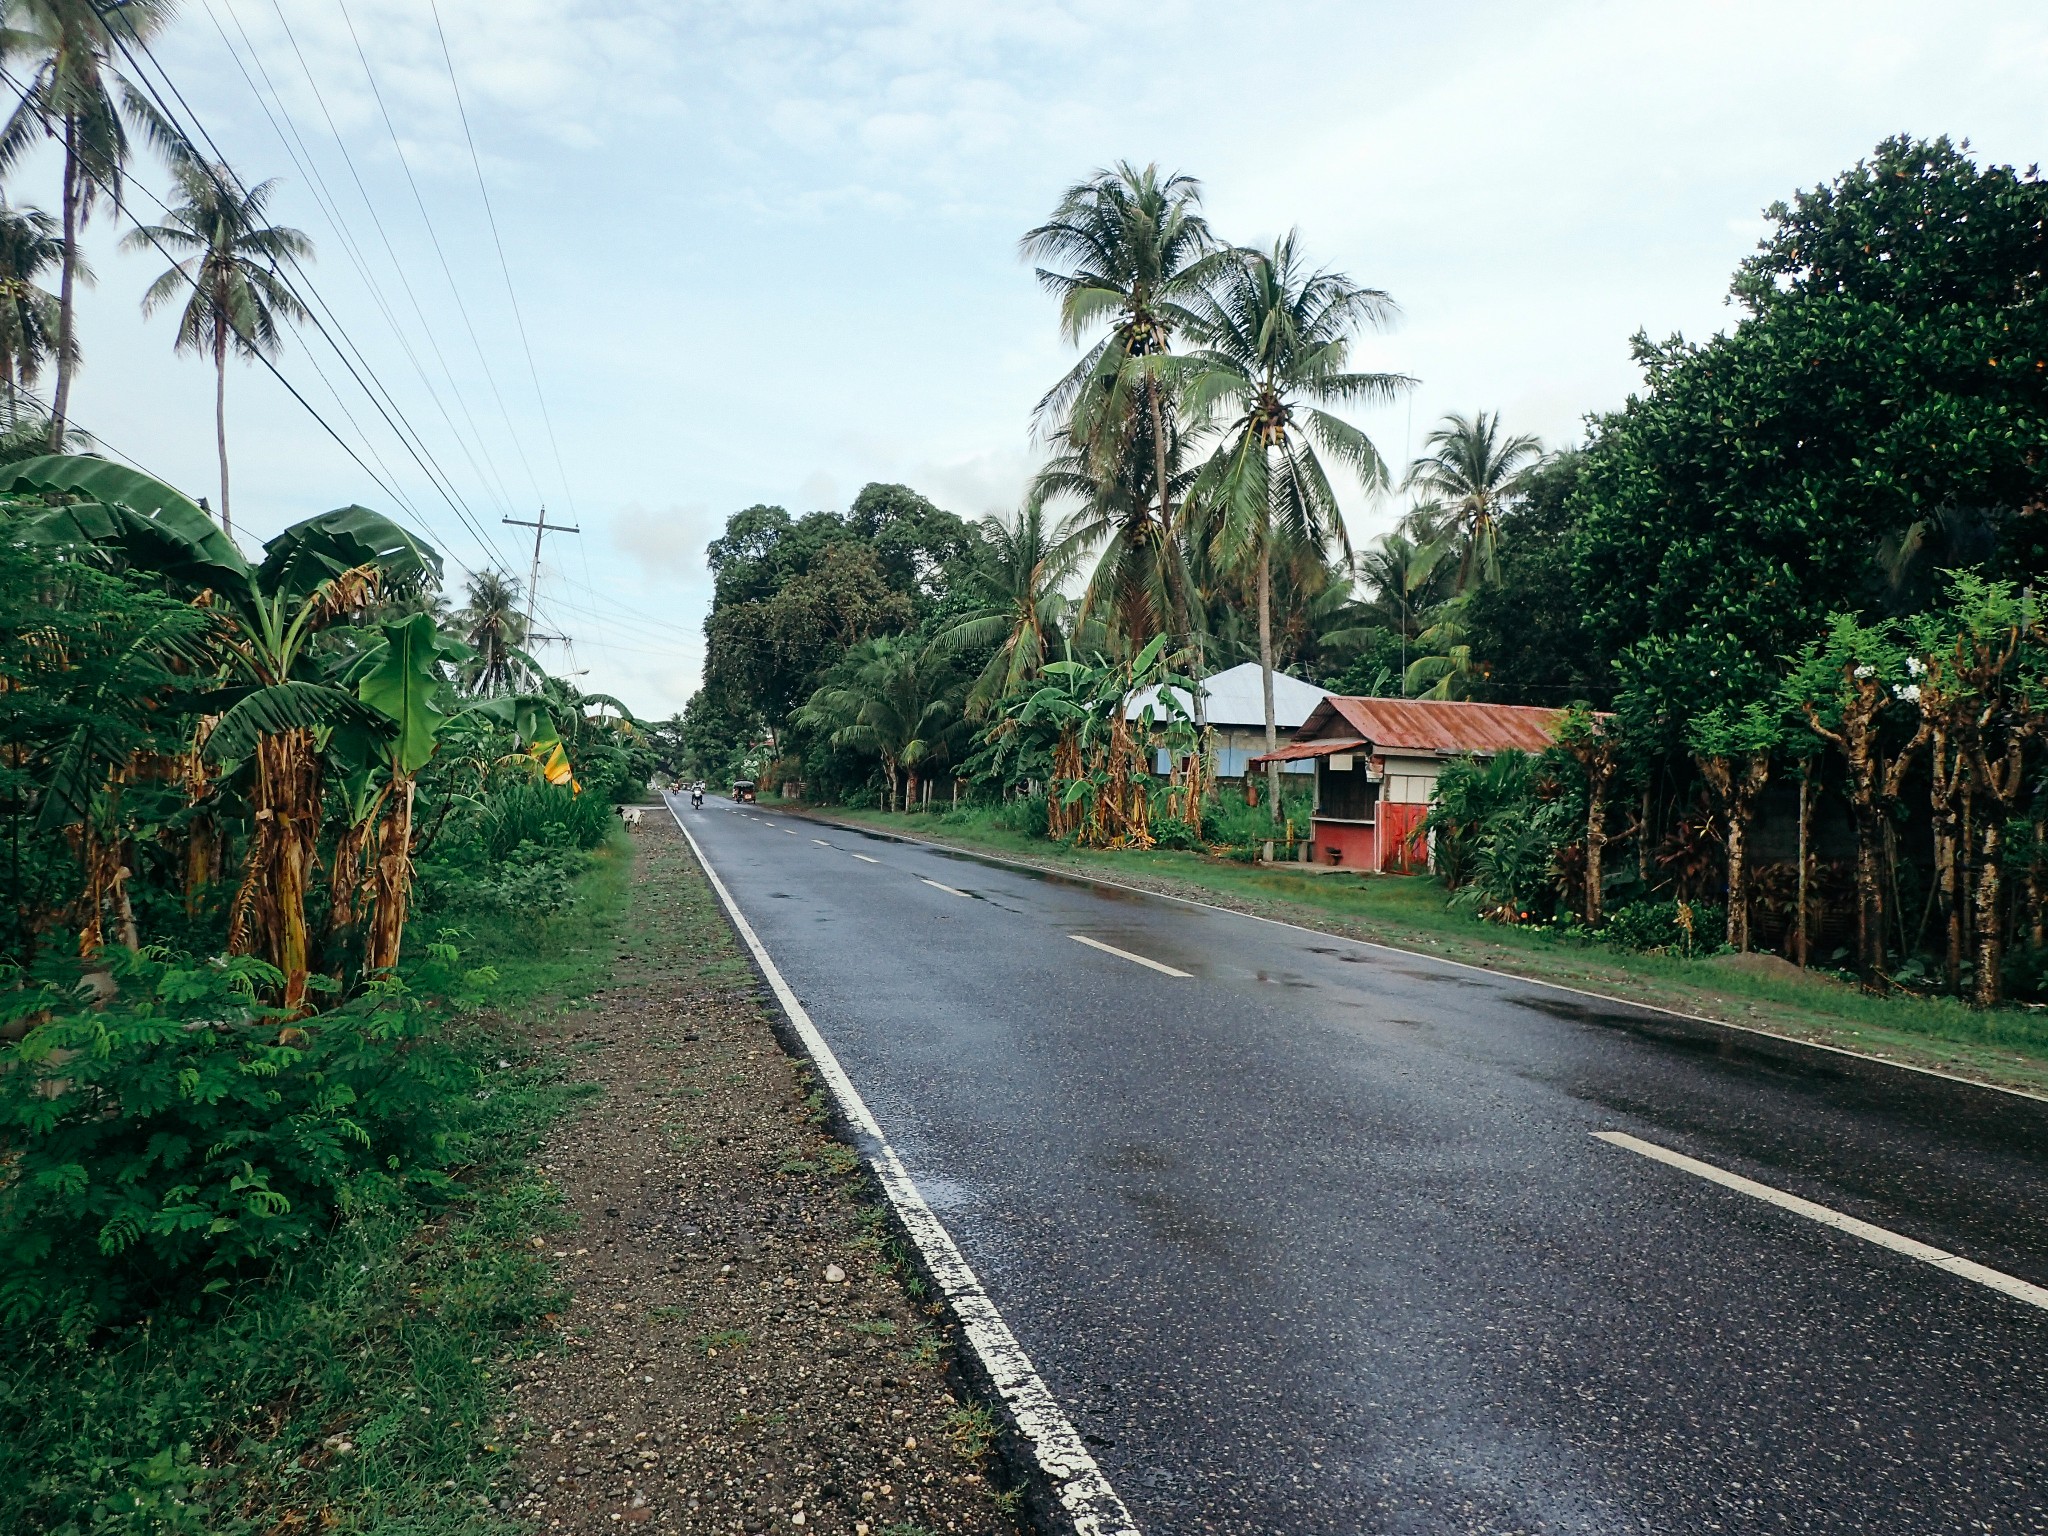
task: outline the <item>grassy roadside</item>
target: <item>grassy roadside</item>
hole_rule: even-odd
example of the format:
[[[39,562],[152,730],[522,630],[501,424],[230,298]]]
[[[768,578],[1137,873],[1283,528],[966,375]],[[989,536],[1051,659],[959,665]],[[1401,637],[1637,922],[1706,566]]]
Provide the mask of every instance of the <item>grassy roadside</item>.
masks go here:
[[[535,1016],[564,1009],[608,980],[625,905],[630,851],[621,837],[597,852],[566,912],[538,921],[499,919],[447,931],[467,967],[491,967],[490,1010],[450,1021],[479,1083],[461,1123],[475,1155],[445,1205],[358,1211],[285,1270],[241,1287],[204,1320],[156,1317],[76,1351],[43,1342],[0,1352],[0,1530],[222,1536],[245,1532],[406,1532],[410,1536],[477,1536],[516,1528],[494,1505],[509,1449],[492,1437],[491,1409],[501,1398],[522,1328],[560,1306],[560,1287],[529,1238],[561,1221],[558,1195],[530,1162],[543,1132],[576,1097],[557,1065],[532,1053],[524,1027]]]
[[[814,807],[807,814],[1025,862],[1049,870],[1078,873],[1597,993],[2048,1096],[2048,1011],[2015,1007],[1984,1014],[1948,1000],[1870,996],[1831,977],[1794,971],[1755,957],[1688,960],[1648,954],[1626,954],[1574,941],[1550,931],[1507,928],[1446,907],[1442,889],[1427,877],[1359,877],[1235,863],[1197,854],[1161,851],[1108,853],[1069,849],[994,824],[976,813],[913,815]]]

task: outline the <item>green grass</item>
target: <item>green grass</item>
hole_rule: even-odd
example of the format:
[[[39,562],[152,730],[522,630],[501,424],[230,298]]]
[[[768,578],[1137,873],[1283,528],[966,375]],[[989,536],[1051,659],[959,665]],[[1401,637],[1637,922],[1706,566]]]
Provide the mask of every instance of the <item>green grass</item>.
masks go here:
[[[567,1224],[551,1186],[532,1164],[543,1131],[577,1096],[558,1063],[532,1057],[515,1025],[526,1015],[559,1009],[609,978],[627,896],[630,849],[615,836],[579,882],[577,903],[550,919],[461,924],[465,964],[493,966],[495,1016],[456,1026],[484,1082],[465,1116],[478,1161],[462,1171],[457,1197],[436,1210],[410,1206],[358,1213],[287,1269],[231,1293],[204,1319],[157,1317],[79,1349],[15,1332],[0,1343],[0,1530],[75,1536],[231,1536],[278,1531],[483,1536],[520,1529],[494,1505],[518,1424],[503,1419],[506,1378],[526,1327],[565,1302],[534,1238]]]
[[[2048,1010],[2015,1006],[1982,1012],[1945,997],[1873,996],[1826,972],[1770,973],[1738,969],[1730,957],[1695,959],[1618,952],[1550,929],[1503,927],[1448,905],[1445,891],[1432,878],[1314,873],[1284,865],[1264,866],[1182,852],[1096,852],[1067,849],[1005,826],[999,812],[978,809],[928,815],[828,810],[822,815],[1111,879],[1144,883],[1239,909],[1499,970],[1967,1075],[2048,1094]]]

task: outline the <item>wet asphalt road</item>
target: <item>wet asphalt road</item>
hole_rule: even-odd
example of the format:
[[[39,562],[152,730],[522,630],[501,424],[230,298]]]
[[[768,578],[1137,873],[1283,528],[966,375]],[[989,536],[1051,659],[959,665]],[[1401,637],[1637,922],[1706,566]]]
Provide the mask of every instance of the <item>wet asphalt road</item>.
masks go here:
[[[2048,1312],[1593,1138],[1623,1131],[2021,1277],[2048,1285],[2048,1106],[1273,924],[1085,885],[717,800],[683,816],[1148,1536],[1182,1532],[1998,1532],[2048,1532]],[[1193,974],[1172,978],[1073,941],[1080,933]]]

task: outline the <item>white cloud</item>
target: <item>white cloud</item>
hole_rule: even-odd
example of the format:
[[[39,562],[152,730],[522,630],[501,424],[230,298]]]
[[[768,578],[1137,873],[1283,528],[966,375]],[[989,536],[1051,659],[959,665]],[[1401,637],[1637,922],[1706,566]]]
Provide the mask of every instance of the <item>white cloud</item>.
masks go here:
[[[1488,0],[1431,8],[1303,0],[1258,15],[1220,0],[768,0],[749,6],[673,6],[646,0],[439,0],[549,409],[541,418],[429,9],[414,0],[346,0],[455,279],[443,276],[337,0],[283,0],[283,12],[349,152],[345,161],[270,0],[213,0],[184,10],[158,51],[244,173],[285,177],[278,213],[320,241],[319,288],[476,525],[458,519],[316,336],[283,360],[306,396],[371,463],[361,469],[257,369],[229,381],[238,509],[254,532],[349,499],[390,505],[389,481],[456,561],[526,567],[521,536],[496,521],[544,502],[592,530],[551,550],[544,585],[596,686],[678,705],[693,687],[709,581],[701,551],[731,511],[755,502],[838,507],[868,479],[904,480],[967,517],[1014,506],[1035,463],[1028,413],[1070,357],[1014,243],[1067,183],[1122,156],[1200,173],[1219,229],[1247,241],[1299,224],[1313,256],[1393,291],[1405,317],[1366,357],[1423,379],[1412,401],[1361,418],[1392,458],[1448,409],[1502,408],[1512,426],[1562,441],[1637,385],[1627,337],[1725,326],[1728,272],[1756,243],[1763,205],[1829,178],[1892,131],[1967,135],[1988,158],[2040,160],[2048,14],[2034,1],[1732,0],[1698,8],[1587,0],[1540,8]],[[92,238],[102,282],[84,298],[81,409],[111,443],[200,492],[213,485],[209,388],[201,365],[171,356],[169,328],[134,311],[154,264],[115,253],[110,224]],[[212,24],[213,14],[287,109],[282,143]],[[50,202],[54,180],[41,159],[10,178],[10,196]],[[1354,531],[1383,527],[1390,508],[1350,506]]]

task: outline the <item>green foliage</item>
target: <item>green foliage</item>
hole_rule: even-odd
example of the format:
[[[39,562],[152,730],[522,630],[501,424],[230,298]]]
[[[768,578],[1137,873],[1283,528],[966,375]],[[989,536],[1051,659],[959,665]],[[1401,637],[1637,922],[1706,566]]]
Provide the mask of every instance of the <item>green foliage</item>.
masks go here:
[[[1684,958],[1713,954],[1721,948],[1726,926],[1726,911],[1721,905],[1670,900],[1643,900],[1622,905],[1610,913],[1600,935],[1612,947],[1626,951],[1667,954]]]
[[[1888,539],[1894,559],[1929,528],[1959,526],[1955,509],[1980,509],[1978,550],[1989,575],[2048,569],[2048,530],[2036,514],[2048,480],[2039,445],[2048,431],[2048,184],[2007,167],[1980,168],[1948,141],[1891,140],[1837,181],[1767,210],[1774,229],[1737,275],[1733,294],[1748,312],[1732,331],[1700,344],[1636,342],[1648,387],[1623,410],[1600,419],[1586,454],[1575,565],[1594,652],[1617,658],[1633,709],[1679,751],[1684,720],[1700,707],[1758,697],[1776,658],[1797,653],[1833,614],[1882,608],[1895,592],[1879,551]]]
[[[20,990],[7,997],[6,1019],[30,1024],[19,1043],[0,1048],[0,1142],[10,1153],[0,1184],[0,1315],[12,1325],[53,1324],[69,1337],[158,1308],[192,1309],[248,1269],[304,1250],[335,1218],[393,1198],[444,1188],[451,1151],[447,1105],[473,1083],[472,1069],[432,1038],[437,1012],[395,978],[324,1014],[290,1025],[257,998],[278,976],[260,961],[195,962],[148,951],[109,955],[118,994],[102,1006],[86,1008],[54,986]]]
[[[478,834],[484,852],[493,860],[508,858],[523,845],[588,851],[601,845],[611,834],[615,820],[609,800],[587,791],[578,794],[566,787],[525,780],[491,789],[478,815]]]

